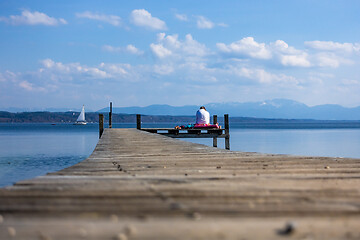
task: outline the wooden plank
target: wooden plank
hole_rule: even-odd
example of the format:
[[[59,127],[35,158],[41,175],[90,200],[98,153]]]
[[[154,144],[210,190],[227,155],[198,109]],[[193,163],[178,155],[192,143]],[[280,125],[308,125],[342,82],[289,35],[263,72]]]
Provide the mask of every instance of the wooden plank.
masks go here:
[[[175,129],[172,129],[168,130],[168,133],[176,136],[177,135],[179,134],[179,130]]]
[[[221,135],[223,133],[223,129],[210,129],[206,131],[209,133],[215,133],[219,135]]]
[[[201,134],[201,130],[199,129],[187,129],[187,133],[189,134],[200,135]]]
[[[150,133],[157,133],[158,131],[158,129],[148,129],[144,130],[146,129],[140,129],[146,131]]]

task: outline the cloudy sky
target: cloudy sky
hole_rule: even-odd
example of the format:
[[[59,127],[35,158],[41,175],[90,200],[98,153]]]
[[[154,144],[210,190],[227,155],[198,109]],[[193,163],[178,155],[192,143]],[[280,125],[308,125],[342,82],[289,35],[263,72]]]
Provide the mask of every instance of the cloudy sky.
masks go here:
[[[277,98],[287,98],[302,102],[311,106],[329,103],[351,107],[360,106],[360,1],[354,0],[305,0],[243,1],[239,0],[217,1],[206,0],[156,1],[117,1],[65,0],[59,1],[31,0],[0,0],[0,110],[8,107],[45,108],[51,107],[80,108],[82,104],[93,111],[106,106],[110,100],[117,106],[146,106],[152,104],[168,104],[176,106],[192,104],[198,105],[214,102],[236,102],[259,101]]]

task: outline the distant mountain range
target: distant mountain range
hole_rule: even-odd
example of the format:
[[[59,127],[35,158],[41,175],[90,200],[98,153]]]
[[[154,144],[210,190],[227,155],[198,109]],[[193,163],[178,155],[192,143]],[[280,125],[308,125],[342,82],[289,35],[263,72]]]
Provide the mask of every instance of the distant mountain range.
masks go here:
[[[240,103],[236,102],[226,103],[210,103],[205,105],[211,115],[216,114],[221,117],[224,114],[228,114],[232,117],[274,118],[295,119],[337,120],[360,120],[360,107],[348,108],[338,105],[331,104],[321,105],[310,107],[302,103],[296,101],[285,99],[275,99],[259,102],[250,102]],[[144,107],[113,107],[113,113],[133,114],[156,115],[189,116],[195,115],[195,112],[198,110],[199,106],[191,105],[181,106],[159,105],[152,105]],[[110,108],[104,108],[97,111],[98,112],[108,112]]]
[[[232,117],[267,118],[276,119],[303,119],[326,120],[360,120],[360,107],[348,108],[338,105],[331,104],[321,105],[310,107],[302,103],[296,101],[285,99],[274,99],[260,102],[249,102],[241,103],[237,102],[221,103],[210,103],[205,105],[211,115],[217,114],[220,118],[224,114],[228,114]],[[159,115],[174,116],[194,116],[200,106],[194,105],[179,106],[161,105],[152,105],[144,107],[113,107],[113,113],[126,114]],[[14,113],[27,112],[79,112],[81,109],[67,109],[56,108],[39,109],[35,108],[29,109],[13,108],[1,109],[1,110]],[[97,112],[109,112],[109,107],[98,110]],[[93,112],[86,108],[86,114]]]

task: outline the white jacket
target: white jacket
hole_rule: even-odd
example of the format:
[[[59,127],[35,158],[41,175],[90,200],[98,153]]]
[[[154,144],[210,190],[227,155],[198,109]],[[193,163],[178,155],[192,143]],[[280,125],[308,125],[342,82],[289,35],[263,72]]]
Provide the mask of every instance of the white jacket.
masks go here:
[[[199,109],[196,114],[196,124],[209,124],[210,122],[210,116],[209,112],[208,112],[204,109]]]

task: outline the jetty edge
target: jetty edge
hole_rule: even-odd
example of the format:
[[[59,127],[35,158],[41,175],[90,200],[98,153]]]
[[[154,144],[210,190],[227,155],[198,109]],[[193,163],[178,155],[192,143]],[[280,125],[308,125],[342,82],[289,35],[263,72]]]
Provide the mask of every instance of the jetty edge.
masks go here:
[[[12,186],[0,189],[0,239],[271,239],[360,239],[360,159],[293,156],[230,151],[182,141],[164,136],[135,129],[105,129],[93,153],[85,160],[73,166],[45,176],[19,182]]]

